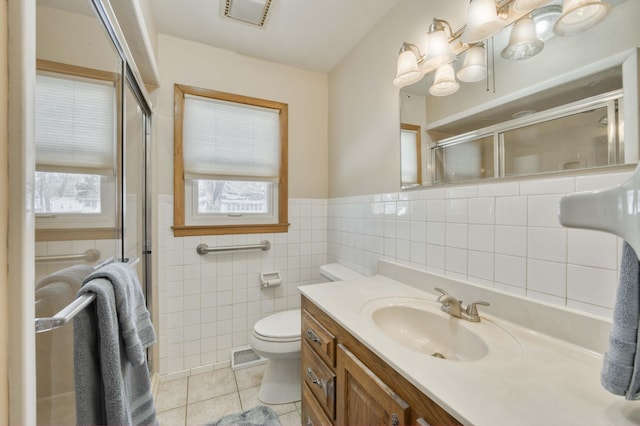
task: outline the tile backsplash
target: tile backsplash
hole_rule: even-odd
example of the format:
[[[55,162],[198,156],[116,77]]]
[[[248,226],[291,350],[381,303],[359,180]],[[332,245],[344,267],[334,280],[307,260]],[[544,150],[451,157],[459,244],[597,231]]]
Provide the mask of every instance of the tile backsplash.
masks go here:
[[[489,287],[610,318],[617,286],[621,238],[602,232],[563,228],[558,221],[558,207],[561,197],[567,193],[611,187],[624,182],[631,172],[486,183],[461,186],[427,188],[408,192],[329,199],[328,216],[328,257],[330,261],[339,261],[364,274],[374,274],[378,259],[385,259]]]
[[[317,267],[328,262],[339,262],[366,275],[375,274],[378,259],[383,259],[535,299],[610,318],[617,286],[621,239],[607,233],[565,228],[558,223],[558,201],[566,193],[611,187],[625,181],[632,172],[612,173],[430,188],[404,192],[328,199],[293,199],[289,200],[290,232],[283,234],[213,236],[174,238],[171,229],[173,218],[173,196],[158,196],[158,272],[160,374],[186,375],[229,363],[232,348],[246,346],[255,321],[271,313],[297,307],[301,304],[297,286],[321,282]],[[216,246],[257,243],[264,239],[271,240],[272,250],[238,253],[198,255],[195,248],[201,243]],[[279,271],[284,279],[281,286],[262,290],[259,285],[259,272]]]

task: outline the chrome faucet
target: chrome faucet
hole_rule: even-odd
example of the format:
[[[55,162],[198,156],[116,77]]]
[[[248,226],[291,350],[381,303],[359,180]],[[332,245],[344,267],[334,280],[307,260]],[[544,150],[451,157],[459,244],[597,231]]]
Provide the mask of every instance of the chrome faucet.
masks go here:
[[[441,310],[455,317],[464,319],[465,320],[473,322],[480,322],[480,317],[477,309],[477,305],[489,306],[489,302],[479,301],[471,303],[464,309],[461,301],[450,295],[445,291],[439,288],[434,289],[443,294],[436,300],[443,305],[441,305]]]

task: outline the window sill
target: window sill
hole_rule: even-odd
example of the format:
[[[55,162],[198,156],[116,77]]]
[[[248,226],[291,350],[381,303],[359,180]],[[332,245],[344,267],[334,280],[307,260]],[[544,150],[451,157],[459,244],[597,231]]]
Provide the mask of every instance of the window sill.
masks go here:
[[[85,228],[64,228],[43,228],[35,230],[35,242],[54,241],[89,240],[102,240],[117,239],[117,233],[115,227]]]
[[[241,234],[286,233],[290,225],[287,222],[282,224],[271,224],[249,225],[227,225],[215,226],[207,225],[197,226],[175,225],[172,228],[175,237],[200,236],[205,235],[218,235]]]

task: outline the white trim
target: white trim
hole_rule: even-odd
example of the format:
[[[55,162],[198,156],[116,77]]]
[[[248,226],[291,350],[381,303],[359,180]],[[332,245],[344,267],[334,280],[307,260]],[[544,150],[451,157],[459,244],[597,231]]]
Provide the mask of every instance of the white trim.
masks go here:
[[[36,213],[36,229],[71,229],[93,227],[98,228],[102,227],[109,228],[115,227],[116,209],[115,211],[116,201],[115,199],[116,187],[115,177],[109,177],[101,176],[100,182],[101,200],[100,199],[102,212],[98,213]]]
[[[226,213],[198,213],[198,204],[197,186],[193,184],[194,180],[185,179],[185,219],[186,225],[209,225],[213,226],[226,225],[278,224],[278,201],[279,185],[276,183],[271,183],[271,189],[269,199],[268,213],[264,214],[260,213],[256,214],[247,213],[237,216]]]

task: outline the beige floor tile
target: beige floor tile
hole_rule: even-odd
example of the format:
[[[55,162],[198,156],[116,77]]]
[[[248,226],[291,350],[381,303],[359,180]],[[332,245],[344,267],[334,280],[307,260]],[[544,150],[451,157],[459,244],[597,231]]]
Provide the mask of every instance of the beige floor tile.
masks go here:
[[[156,411],[160,412],[172,409],[186,405],[187,401],[187,391],[188,377],[172,380],[160,383],[158,389],[155,402]]]
[[[259,387],[255,387],[253,388],[246,389],[239,391],[240,397],[241,402],[243,410],[247,410],[251,408],[256,406],[263,405],[270,407],[276,414],[280,415],[292,412],[298,412],[294,403],[282,404],[265,404],[259,401],[257,396],[258,394]]]
[[[261,385],[262,378],[266,367],[266,364],[240,369],[234,371],[239,391],[241,390]]]
[[[242,411],[239,397],[237,393],[233,393],[187,405],[187,425],[200,425],[212,422],[226,415]]]
[[[294,412],[287,413],[279,416],[279,419],[282,425],[283,426],[300,426],[302,423],[300,414],[296,411],[292,411]]]
[[[230,368],[215,370],[214,371],[192,376],[189,378],[188,389],[188,396],[187,403],[189,404],[210,399],[237,391],[237,387],[234,374]]]
[[[161,412],[159,412],[157,416],[159,425],[162,426],[185,426],[186,414],[186,405],[181,406],[181,407]]]

